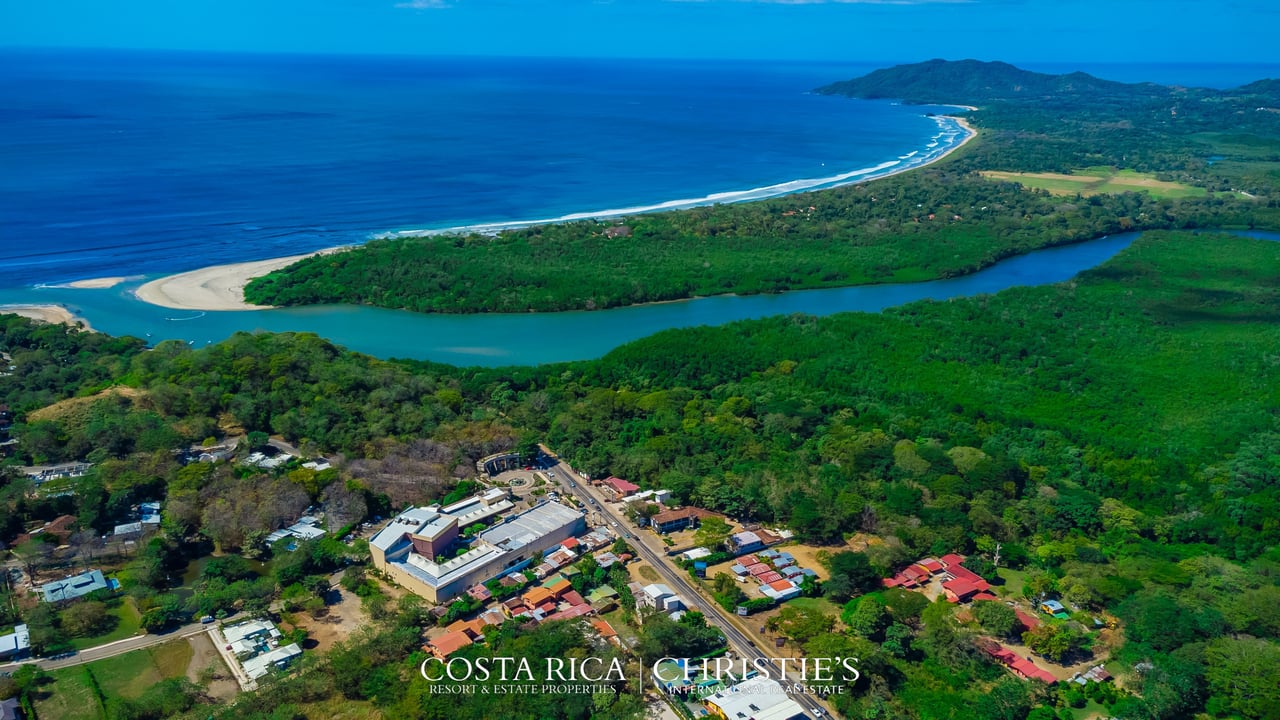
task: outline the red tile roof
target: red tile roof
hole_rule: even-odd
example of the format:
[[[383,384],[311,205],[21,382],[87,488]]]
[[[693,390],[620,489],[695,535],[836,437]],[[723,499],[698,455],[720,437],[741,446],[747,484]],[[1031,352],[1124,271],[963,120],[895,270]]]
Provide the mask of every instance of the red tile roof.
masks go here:
[[[616,477],[611,477],[602,482],[620,493],[627,494],[633,493],[639,490],[639,486]]]
[[[427,643],[434,655],[442,659],[455,652],[472,644],[472,639],[464,632],[459,631],[447,633]]]
[[[1039,626],[1041,622],[1038,618],[1019,609],[1015,609],[1015,613],[1018,619],[1026,629],[1030,630]]]
[[[758,576],[771,571],[768,565],[761,563],[756,563],[746,567],[749,573],[754,576]]]
[[[602,638],[608,639],[617,636],[617,632],[606,620],[597,618],[591,621],[592,626],[596,628]]]
[[[547,621],[570,619],[583,616],[593,612],[593,608],[588,604],[580,604],[572,607],[566,610],[549,615],[544,619]]]
[[[794,584],[787,580],[778,580],[773,582],[769,582],[768,585],[771,589],[778,591],[783,591],[788,590],[794,587]]]
[[[930,558],[922,561],[918,564],[923,567],[932,574],[936,574],[940,572],[944,569],[942,563],[938,560]]]
[[[772,571],[761,574],[757,579],[763,584],[770,584],[778,581],[782,579],[781,574],[775,571]]]
[[[585,603],[585,601],[577,591],[569,590],[562,595],[561,599],[565,602],[571,605],[580,605]]]
[[[746,567],[756,564],[760,562],[756,555],[752,554],[738,557],[738,563]]]

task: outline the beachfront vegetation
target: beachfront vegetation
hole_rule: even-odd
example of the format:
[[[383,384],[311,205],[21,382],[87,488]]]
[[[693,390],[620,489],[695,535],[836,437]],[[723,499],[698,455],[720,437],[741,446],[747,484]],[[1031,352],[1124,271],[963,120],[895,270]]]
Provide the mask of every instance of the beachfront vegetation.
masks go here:
[[[1225,234],[1149,233],[1116,258],[1070,282],[946,302],[920,302],[877,315],[795,316],[660,333],[592,361],[538,368],[460,370],[418,362],[388,363],[350,353],[306,335],[241,335],[205,350],[174,344],[131,356],[70,352],[68,363],[117,368],[117,379],[139,391],[123,414],[152,413],[177,433],[206,416],[243,431],[279,432],[292,441],[345,452],[350,459],[326,486],[303,494],[354,488],[371,507],[392,490],[406,503],[444,495],[456,468],[535,433],[579,468],[669,489],[683,502],[792,528],[803,541],[832,547],[828,597],[849,602],[850,630],[811,634],[834,623],[798,605],[775,623],[805,653],[863,657],[864,680],[833,703],[846,716],[983,718],[993,695],[1025,715],[1036,705],[1068,711],[1077,698],[1008,679],[975,650],[970,627],[958,623],[947,604],[922,608],[883,592],[885,612],[860,600],[876,579],[923,555],[959,551],[988,562],[994,541],[1001,541],[1001,566],[1022,572],[1023,584],[999,592],[1064,598],[1088,618],[1109,612],[1124,625],[1124,644],[1110,650],[1129,691],[1097,696],[1112,716],[1177,719],[1203,710],[1220,717],[1266,718],[1280,697],[1245,664],[1274,654],[1280,631],[1280,554],[1277,409],[1280,405],[1280,300],[1275,285],[1280,245]],[[169,466],[135,450],[119,465],[101,462],[92,491],[65,498],[32,498],[14,478],[0,492],[15,528],[65,512],[93,514],[138,487],[166,497],[165,523],[172,539],[151,541],[122,577],[142,596],[144,613],[165,603],[165,577],[193,539],[251,536],[249,526],[226,536],[225,522],[262,522],[239,512],[234,492],[288,497],[289,470],[218,478],[219,468]],[[267,690],[253,707],[324,701],[336,692],[408,717],[432,716],[416,695],[407,655],[364,650]],[[279,587],[319,579],[340,555],[306,547],[272,566],[267,583],[210,569],[199,597],[264,605]],[[87,334],[12,320],[2,342],[20,363],[45,342],[81,343]],[[1030,639],[1050,655],[1107,652],[1088,636],[1055,627]],[[410,489],[386,478],[402,466],[444,468]],[[838,552],[855,531],[880,538],[863,553]],[[67,443],[78,443],[91,425],[56,428]],[[280,422],[326,409],[330,423]],[[1007,619],[981,617],[980,623],[1003,635]],[[274,363],[291,363],[289,372],[258,373]],[[385,404],[372,399],[381,392],[399,393]]]
[[[972,272],[1011,255],[1130,229],[1280,226],[1275,189],[1280,182],[1280,136],[1271,113],[1258,110],[1280,104],[1273,84],[1258,83],[1232,92],[1106,82],[1079,73],[1062,77],[1030,73],[1000,63],[934,62],[892,68],[820,91],[864,97],[893,97],[915,102],[970,103],[981,107],[967,116],[982,132],[979,138],[938,165],[865,184],[750,203],[651,214],[602,223],[588,221],[511,230],[496,235],[434,236],[377,240],[350,252],[311,258],[251,282],[244,293],[250,302],[279,305],[350,303],[447,313],[585,310],[726,293],[768,293],[807,288],[924,280]]]

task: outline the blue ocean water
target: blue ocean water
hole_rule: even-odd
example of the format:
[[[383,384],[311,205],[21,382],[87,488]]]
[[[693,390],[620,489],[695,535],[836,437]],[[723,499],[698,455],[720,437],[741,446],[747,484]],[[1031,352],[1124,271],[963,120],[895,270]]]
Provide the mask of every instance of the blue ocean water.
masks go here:
[[[213,264],[274,257],[361,241],[378,232],[525,220],[699,198],[903,162],[902,154],[924,151],[940,129],[921,109],[811,95],[814,86],[871,70],[871,66],[804,64],[243,55],[145,52],[4,50],[0,56],[0,287],[12,288],[106,276],[169,273]]]

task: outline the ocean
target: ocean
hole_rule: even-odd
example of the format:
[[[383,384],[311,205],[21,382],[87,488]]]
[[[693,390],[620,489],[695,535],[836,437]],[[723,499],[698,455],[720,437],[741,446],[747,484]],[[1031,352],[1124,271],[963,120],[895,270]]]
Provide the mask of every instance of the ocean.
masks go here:
[[[812,95],[812,87],[874,69],[872,65],[253,55],[102,51],[30,51],[0,50],[0,204],[0,287],[15,288],[107,276],[170,273],[218,263],[268,258],[363,241],[378,233],[543,219],[573,214],[706,200],[732,201],[809,187],[799,179],[820,179],[904,162],[904,155],[925,151],[940,129],[923,108]]]

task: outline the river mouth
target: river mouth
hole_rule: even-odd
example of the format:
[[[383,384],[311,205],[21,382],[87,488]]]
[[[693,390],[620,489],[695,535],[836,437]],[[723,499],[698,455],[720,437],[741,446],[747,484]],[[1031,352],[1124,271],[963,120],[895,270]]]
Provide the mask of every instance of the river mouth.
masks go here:
[[[842,312],[875,312],[921,300],[943,300],[994,293],[1013,287],[1046,285],[1065,281],[1114,257],[1142,234],[1131,232],[1025,253],[965,276],[916,283],[872,285],[796,291],[772,295],[725,295],[596,311],[508,314],[434,315],[369,307],[343,305],[195,313],[162,308],[137,300],[131,292],[141,283],[136,280],[104,289],[77,289],[58,287],[0,291],[0,304],[62,304],[104,333],[137,336],[153,344],[166,340],[178,340],[197,347],[219,342],[240,331],[312,332],[347,348],[377,357],[428,360],[464,366],[492,367],[541,364],[598,358],[620,345],[669,329],[721,325],[736,321],[788,314],[824,316]],[[1280,232],[1236,231],[1237,236],[1280,241]]]

